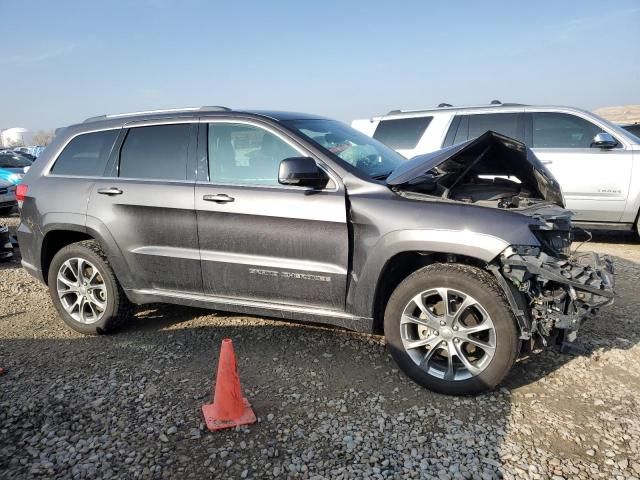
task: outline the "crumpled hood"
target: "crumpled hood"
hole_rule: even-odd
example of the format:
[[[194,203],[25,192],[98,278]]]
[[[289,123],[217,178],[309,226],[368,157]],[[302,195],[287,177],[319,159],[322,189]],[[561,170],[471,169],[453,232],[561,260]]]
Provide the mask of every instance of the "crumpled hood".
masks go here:
[[[521,142],[492,131],[489,131],[475,139],[426,154],[417,156],[397,167],[385,181],[390,186],[399,186],[410,183],[416,183],[431,173],[430,181],[439,182],[438,178],[456,182],[456,176],[476,176],[480,175],[495,176],[512,176],[518,178],[527,189],[540,199],[550,201],[564,208],[564,202],[560,186],[549,170],[538,160],[534,153]]]

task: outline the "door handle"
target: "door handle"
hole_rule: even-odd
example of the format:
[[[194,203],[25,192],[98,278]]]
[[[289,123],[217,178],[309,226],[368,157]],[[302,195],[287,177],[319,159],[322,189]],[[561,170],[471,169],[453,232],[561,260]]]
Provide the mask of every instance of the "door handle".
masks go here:
[[[553,161],[549,160],[545,160],[540,162],[544,165],[548,165],[553,163]]]
[[[116,187],[111,187],[107,188],[102,188],[97,190],[97,193],[110,196],[123,194],[122,190]]]
[[[234,198],[229,196],[226,194],[214,194],[212,195],[205,195],[203,196],[203,200],[211,202],[220,203],[229,203],[234,201]]]

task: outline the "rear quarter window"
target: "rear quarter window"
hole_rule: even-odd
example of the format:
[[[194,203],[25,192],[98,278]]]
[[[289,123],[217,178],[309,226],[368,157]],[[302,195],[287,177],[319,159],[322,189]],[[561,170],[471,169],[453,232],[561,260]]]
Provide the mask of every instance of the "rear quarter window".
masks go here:
[[[60,175],[87,176],[102,176],[104,171],[119,130],[115,129],[78,135],[70,141],[58,157],[50,173]]]
[[[373,135],[375,139],[394,149],[411,149],[416,147],[416,146],[434,117],[421,117],[398,119],[384,120],[380,121]]]

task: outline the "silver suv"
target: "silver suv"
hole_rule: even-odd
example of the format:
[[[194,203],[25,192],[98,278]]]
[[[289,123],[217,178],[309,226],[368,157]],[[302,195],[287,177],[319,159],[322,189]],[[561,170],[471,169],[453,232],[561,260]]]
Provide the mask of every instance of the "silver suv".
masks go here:
[[[30,169],[15,193],[22,212],[18,233],[23,267],[49,286],[52,301],[69,327],[86,334],[108,333],[128,318],[131,306],[159,301],[342,326],[354,330],[385,333],[389,350],[402,370],[419,384],[444,393],[475,393],[497,386],[519,355],[537,343],[574,342],[581,323],[614,300],[611,262],[594,254],[570,252],[570,213],[564,209],[561,191],[553,176],[522,143],[493,132],[410,162],[383,144],[339,122],[308,114],[256,111],[234,111],[219,107],[203,108],[97,117],[62,130]]]
[[[495,101],[491,105],[460,107],[443,104],[434,109],[390,111],[387,115],[352,122],[353,127],[393,148],[407,158],[430,152],[475,138],[489,130],[504,134],[525,143],[558,180],[564,193],[567,208],[575,213],[573,224],[590,229],[638,230],[638,213],[640,209],[640,139],[628,131],[603,119],[592,113],[576,108],[556,106],[533,106]]]

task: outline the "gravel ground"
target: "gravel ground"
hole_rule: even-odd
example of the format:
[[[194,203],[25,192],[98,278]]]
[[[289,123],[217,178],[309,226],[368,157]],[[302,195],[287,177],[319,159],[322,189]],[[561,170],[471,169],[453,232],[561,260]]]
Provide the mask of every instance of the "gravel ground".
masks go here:
[[[586,354],[572,357],[551,349],[520,360],[500,390],[477,397],[446,397],[421,389],[402,376],[386,353],[382,337],[173,306],[142,306],[123,329],[110,337],[85,338],[68,330],[59,320],[44,288],[20,269],[18,260],[0,265],[0,366],[8,370],[0,379],[0,478],[273,478],[605,478],[640,478],[640,327],[637,322],[640,245],[632,235],[598,235],[589,248],[616,256],[619,299],[580,332]],[[225,337],[233,338],[244,389],[260,421],[256,425],[214,433],[205,432],[199,407],[209,399],[220,342]],[[0,223],[18,224],[15,216]]]

